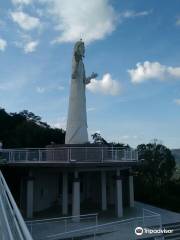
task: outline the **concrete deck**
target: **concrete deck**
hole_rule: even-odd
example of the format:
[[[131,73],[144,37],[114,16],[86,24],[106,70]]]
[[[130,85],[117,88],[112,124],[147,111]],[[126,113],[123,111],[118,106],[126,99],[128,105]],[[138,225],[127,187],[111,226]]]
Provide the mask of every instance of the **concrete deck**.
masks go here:
[[[116,218],[111,210],[104,212],[100,212],[98,215],[98,223],[99,225],[108,223],[116,221],[125,220],[136,217],[142,217],[142,213],[144,208],[159,214],[161,214],[162,220],[162,224],[172,223],[176,222],[180,222],[180,214],[153,206],[139,202],[135,202],[135,208],[131,209],[125,209],[123,219]],[[132,234],[134,228],[142,223],[141,220],[140,222],[130,223],[117,224],[116,229],[112,228],[112,226],[108,226],[102,230],[100,227],[99,234],[102,235],[97,238],[99,239],[107,240],[116,239],[115,236],[120,240],[129,240],[130,234]],[[64,231],[64,222],[53,221],[55,222],[48,222],[32,226],[34,227],[29,227],[32,232],[34,239],[46,239],[46,236],[60,233]],[[91,218],[81,223],[74,223],[71,221],[68,226],[68,231],[74,230],[79,228],[83,228],[92,227],[96,225],[95,218]],[[53,212],[49,209],[49,216],[53,217]],[[87,239],[92,239],[88,237],[88,230],[87,233],[84,233],[85,235],[87,234]],[[48,217],[48,210],[44,216]],[[135,233],[132,239],[135,239]],[[102,234],[106,232],[106,236]],[[62,237],[58,239],[63,239]]]

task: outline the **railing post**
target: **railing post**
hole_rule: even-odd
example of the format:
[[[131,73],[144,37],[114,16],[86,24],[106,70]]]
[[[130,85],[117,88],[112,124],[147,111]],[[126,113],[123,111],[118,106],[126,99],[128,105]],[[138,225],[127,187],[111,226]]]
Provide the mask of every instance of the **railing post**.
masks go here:
[[[71,157],[71,148],[69,148],[69,152],[70,156],[69,155],[70,158],[70,162],[72,160]]]
[[[85,161],[87,161],[87,147],[85,147]]]
[[[115,156],[116,154],[115,158],[116,162],[118,160],[118,156],[117,152],[118,154],[118,149],[115,150]]]
[[[28,150],[26,150],[26,157],[25,158],[27,159],[25,159],[27,163],[28,159]]]
[[[101,149],[101,161],[103,164],[104,160],[103,147]]]
[[[138,152],[137,149],[135,153],[137,153],[135,155],[136,157],[136,161],[138,161]]]
[[[15,155],[14,154],[15,152],[13,150],[12,155],[12,161],[15,162]]]
[[[69,149],[68,147],[67,150],[67,161],[70,162]],[[66,152],[66,147],[65,149],[65,154]],[[65,159],[66,161],[66,158]]]
[[[31,223],[31,236],[33,233],[32,222]]]
[[[41,160],[41,150],[39,148],[38,153],[39,158],[38,156],[39,163]]]
[[[125,149],[125,162],[127,159],[127,149]]]
[[[98,214],[96,212],[96,228],[98,224]]]
[[[54,148],[52,151],[52,159],[54,162]]]
[[[9,152],[8,156],[9,154],[9,162],[11,162],[11,152]]]
[[[162,222],[161,215],[159,215],[159,217],[160,229],[162,229]]]
[[[94,240],[96,239],[96,237],[98,226],[98,217],[96,213],[95,218],[95,225],[94,236]]]
[[[67,231],[67,219],[65,217],[65,234]]]

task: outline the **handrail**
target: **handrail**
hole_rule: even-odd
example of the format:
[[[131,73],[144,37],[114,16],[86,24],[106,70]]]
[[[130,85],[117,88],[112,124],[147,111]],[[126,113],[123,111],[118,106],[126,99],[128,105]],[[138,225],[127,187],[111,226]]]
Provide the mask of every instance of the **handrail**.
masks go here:
[[[67,149],[109,149],[109,151],[120,150],[124,150],[128,152],[133,151],[137,151],[134,149],[129,149],[121,147],[113,147],[113,148],[109,146],[101,146],[101,145],[98,147],[85,147],[87,146],[81,147],[77,147],[79,146],[75,147],[71,146],[72,147],[62,147],[48,148],[50,147],[44,148],[10,148],[4,149],[6,148],[0,149],[1,152],[18,151],[37,151],[39,150],[50,151],[48,150],[53,151]]]
[[[73,216],[62,217],[56,218],[41,219],[39,219],[31,221],[26,221],[27,224],[38,223],[49,221],[63,220],[68,219],[76,218],[87,217],[97,217],[98,215],[98,213],[91,213],[93,214],[88,214]]]
[[[5,196],[5,201],[7,201],[9,208],[9,212],[10,210],[12,220],[14,220],[15,224],[16,227],[19,234],[20,238],[16,240],[22,239],[25,240],[33,240],[31,235],[30,234],[28,229],[20,212],[10,191],[8,187],[1,171],[0,172],[0,189],[1,187],[3,192],[4,190]],[[12,224],[8,223],[10,228],[11,230],[11,225]],[[1,197],[3,197],[2,195]],[[7,210],[6,208],[5,210]]]
[[[50,150],[58,149],[56,150],[62,149],[75,148],[73,149],[80,148],[89,148],[87,149],[91,148],[93,149],[95,148],[99,149],[100,148],[105,148],[118,149],[122,149],[129,150],[134,148],[120,147],[116,147],[109,145],[89,146],[91,145],[83,146],[84,147],[76,146],[69,146],[59,145],[59,147],[48,147],[32,148],[9,148],[5,149],[7,148],[3,148],[0,150],[19,150],[17,151],[22,150],[47,150],[45,149]]]
[[[146,212],[150,214],[152,215],[150,216],[154,215],[153,216],[157,215],[161,215],[157,213],[148,209],[143,208],[143,216],[145,211]]]
[[[108,223],[99,224],[94,226],[87,227],[79,229],[73,230],[66,232],[50,235],[46,236],[46,239],[49,239],[54,240],[59,238],[60,237],[70,234],[83,233],[83,232],[92,231],[92,235],[93,234],[98,230],[104,228],[106,228],[110,226],[113,226],[121,224],[127,223],[127,224],[135,221],[142,220],[143,223],[145,217],[146,218],[148,219],[154,217],[159,217],[160,223],[160,227],[162,227],[161,222],[161,215],[157,213],[151,212],[154,213],[150,216],[136,217],[123,220],[115,221]],[[143,211],[145,210],[147,209],[143,209]],[[148,209],[147,211],[149,211]],[[94,233],[93,231],[94,229]]]
[[[0,155],[2,160],[4,160],[3,164],[4,163],[13,162],[11,163],[22,162],[30,162],[34,161],[43,163],[48,162],[60,162],[71,163],[78,162],[85,163],[98,162],[100,163],[111,162],[115,163],[120,162],[138,162],[138,154],[137,150],[133,149],[128,149],[116,147],[101,146],[97,147],[69,147],[50,148],[28,149],[23,148],[21,149],[0,149]]]

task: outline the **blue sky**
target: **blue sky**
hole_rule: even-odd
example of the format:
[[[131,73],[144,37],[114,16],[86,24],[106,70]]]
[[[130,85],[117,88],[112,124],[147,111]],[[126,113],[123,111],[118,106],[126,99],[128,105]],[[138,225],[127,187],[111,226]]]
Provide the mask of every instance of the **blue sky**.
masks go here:
[[[0,0],[0,106],[4,108],[9,112],[16,112],[27,109],[42,117],[42,119],[53,126],[65,128],[68,105],[68,99],[71,70],[72,49],[74,42],[82,37],[85,41],[86,47],[86,57],[84,61],[87,75],[91,75],[92,70],[100,75],[88,86],[87,93],[88,127],[89,134],[98,130],[107,141],[116,141],[128,143],[132,146],[142,143],[147,143],[156,137],[169,147],[173,148],[180,147],[180,41],[180,0],[167,1],[161,0],[136,0],[93,0],[89,1],[75,0]]]

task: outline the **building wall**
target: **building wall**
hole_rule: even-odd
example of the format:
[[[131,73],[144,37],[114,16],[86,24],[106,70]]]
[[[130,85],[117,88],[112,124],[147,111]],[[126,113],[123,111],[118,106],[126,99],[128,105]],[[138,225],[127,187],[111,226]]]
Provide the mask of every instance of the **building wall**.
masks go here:
[[[41,171],[43,172],[40,172],[34,173],[34,211],[36,212],[41,211],[53,206],[58,200],[58,179],[59,175],[56,173]]]

